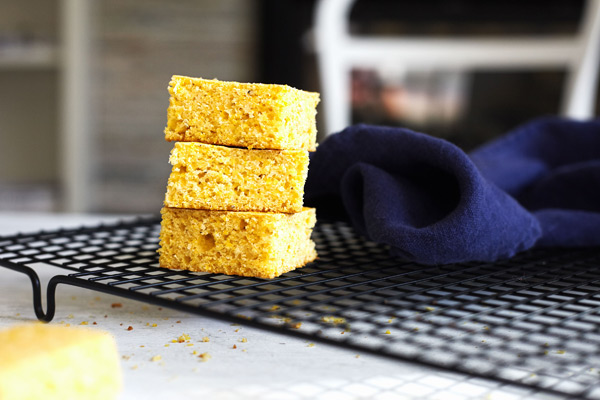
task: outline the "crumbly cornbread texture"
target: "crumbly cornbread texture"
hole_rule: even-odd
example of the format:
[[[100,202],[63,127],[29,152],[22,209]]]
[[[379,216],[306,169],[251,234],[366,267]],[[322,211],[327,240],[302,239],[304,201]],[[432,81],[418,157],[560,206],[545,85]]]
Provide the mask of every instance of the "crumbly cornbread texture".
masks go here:
[[[273,278],[304,265],[316,258],[315,243],[309,238],[315,223],[315,209],[305,208],[301,212],[291,214],[279,213],[216,211],[170,208],[166,207],[162,209],[162,221],[160,237],[159,262],[161,267],[265,278]]]
[[[167,112],[168,119],[165,135],[166,141],[189,141],[259,149],[300,149],[314,151],[316,144],[316,107],[319,101],[319,94],[300,90],[284,85],[229,82],[177,76],[172,77],[169,85],[170,103]]]
[[[302,211],[304,186],[308,170],[309,157],[307,151],[299,150],[252,150],[190,142],[176,142],[169,159],[173,167],[169,179],[164,204],[169,207],[217,210],[277,212],[293,213]]]
[[[121,389],[122,383],[119,358],[114,339],[107,333],[95,330],[34,323],[23,325],[0,331],[0,399],[5,400],[45,399],[116,399]]]

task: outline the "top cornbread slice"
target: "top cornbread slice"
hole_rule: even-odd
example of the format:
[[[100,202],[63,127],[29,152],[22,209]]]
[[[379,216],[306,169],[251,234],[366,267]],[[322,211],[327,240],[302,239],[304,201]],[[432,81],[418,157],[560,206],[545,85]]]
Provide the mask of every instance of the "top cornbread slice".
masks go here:
[[[285,85],[227,82],[174,75],[169,83],[170,103],[167,111],[168,119],[165,135],[166,141],[188,141],[248,148],[253,149],[273,149],[277,150],[294,149],[314,151],[316,146],[316,107],[319,101],[319,94],[300,90]]]

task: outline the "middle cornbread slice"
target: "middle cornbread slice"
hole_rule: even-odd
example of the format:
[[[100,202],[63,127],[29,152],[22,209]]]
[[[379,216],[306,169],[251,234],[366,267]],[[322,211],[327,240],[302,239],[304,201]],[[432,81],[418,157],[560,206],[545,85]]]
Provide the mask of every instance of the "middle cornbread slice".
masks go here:
[[[212,210],[271,212],[291,213],[302,212],[303,206],[304,185],[307,176],[309,160],[308,152],[304,150],[253,150],[192,142],[176,142],[168,160],[172,165],[172,171],[168,182],[165,203],[166,207]]]

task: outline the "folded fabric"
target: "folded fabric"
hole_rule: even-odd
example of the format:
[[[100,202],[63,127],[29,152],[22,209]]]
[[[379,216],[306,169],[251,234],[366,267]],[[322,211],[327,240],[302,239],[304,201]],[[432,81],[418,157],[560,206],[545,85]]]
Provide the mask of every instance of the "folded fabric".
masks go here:
[[[436,264],[469,261],[494,261],[536,246],[600,246],[600,121],[581,122],[557,118],[544,118],[532,122],[468,154],[447,141],[403,128],[363,125],[352,126],[327,138],[311,156],[309,174],[305,188],[305,204],[316,207],[319,217],[339,218],[346,216],[358,231],[373,241],[390,245],[393,254],[426,264]]]

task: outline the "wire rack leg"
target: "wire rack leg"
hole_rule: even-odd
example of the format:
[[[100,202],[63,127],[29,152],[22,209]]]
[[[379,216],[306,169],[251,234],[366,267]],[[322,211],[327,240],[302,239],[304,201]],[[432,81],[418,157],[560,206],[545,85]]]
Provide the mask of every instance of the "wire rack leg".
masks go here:
[[[47,289],[47,294],[46,310],[45,312],[42,303],[42,299],[41,282],[36,272],[31,268],[26,266],[4,263],[0,263],[3,266],[7,268],[27,275],[30,279],[32,285],[33,295],[33,306],[36,317],[41,321],[46,322],[50,322],[53,318],[55,314],[55,309],[56,305],[55,298],[56,287],[58,282],[53,279],[49,282]]]

